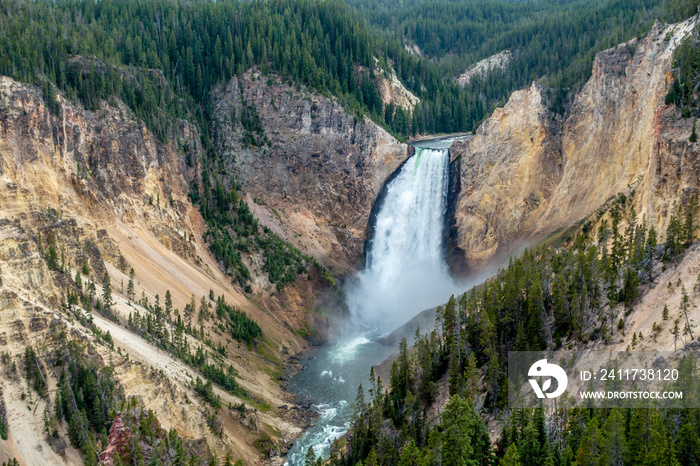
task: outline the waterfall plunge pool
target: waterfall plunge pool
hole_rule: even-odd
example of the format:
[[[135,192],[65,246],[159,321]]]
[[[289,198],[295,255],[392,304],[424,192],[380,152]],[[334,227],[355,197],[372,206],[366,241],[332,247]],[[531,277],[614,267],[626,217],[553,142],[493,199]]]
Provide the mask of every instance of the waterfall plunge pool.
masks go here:
[[[347,331],[335,341],[311,351],[303,363],[304,368],[289,381],[288,389],[293,393],[311,399],[318,414],[313,426],[302,435],[288,453],[285,464],[289,466],[303,466],[308,448],[313,447],[316,456],[329,457],[331,443],[349,430],[353,403],[361,383],[366,390],[371,367],[378,365],[395,351],[395,344],[383,344],[380,337],[391,332],[424,310],[446,302],[450,295],[460,291],[449,275],[443,256],[442,240],[448,183],[449,149],[454,137],[414,142],[416,152],[399,170],[396,177],[384,188],[386,192],[377,214],[375,230],[368,249],[366,265],[346,287],[347,302],[351,315]]]

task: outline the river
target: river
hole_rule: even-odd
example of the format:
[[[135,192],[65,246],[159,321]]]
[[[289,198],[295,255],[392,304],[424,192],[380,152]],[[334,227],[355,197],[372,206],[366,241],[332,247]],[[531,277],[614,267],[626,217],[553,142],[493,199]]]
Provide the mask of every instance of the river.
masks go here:
[[[384,344],[383,337],[408,321],[421,311],[442,303],[459,290],[449,275],[443,256],[442,239],[448,182],[449,148],[452,137],[415,142],[416,151],[386,187],[376,220],[374,233],[368,248],[366,267],[346,287],[347,303],[351,313],[345,333],[335,337],[333,341],[310,352],[303,362],[303,369],[289,381],[289,391],[313,399],[313,407],[319,414],[314,423],[298,440],[287,455],[287,466],[303,465],[307,449],[311,446],[317,456],[328,457],[332,442],[349,430],[354,400],[360,383],[366,388],[371,367],[380,364],[396,349],[394,344]]]

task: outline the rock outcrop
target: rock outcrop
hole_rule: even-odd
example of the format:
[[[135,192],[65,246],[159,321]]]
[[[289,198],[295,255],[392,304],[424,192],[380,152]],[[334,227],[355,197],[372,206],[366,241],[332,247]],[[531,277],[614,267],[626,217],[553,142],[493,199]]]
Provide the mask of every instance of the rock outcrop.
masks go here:
[[[482,77],[486,76],[491,72],[495,70],[505,70],[512,59],[513,55],[510,50],[507,49],[476,62],[457,78],[457,82],[462,86],[468,86],[473,77]]]
[[[464,250],[462,261],[453,261],[453,265],[465,264],[470,271],[505,258],[520,246],[536,242],[585,218],[618,193],[635,191],[636,210],[663,234],[674,202],[684,202],[698,191],[700,145],[688,142],[692,121],[680,118],[674,108],[663,103],[670,79],[674,50],[696,22],[692,20],[665,27],[657,22],[645,38],[631,41],[600,53],[596,56],[591,77],[576,97],[570,112],[564,120],[549,111],[545,90],[537,84],[513,94],[505,107],[498,109],[478,129],[461,154],[461,190],[455,211],[454,246]]]
[[[250,72],[231,81],[213,93],[221,149],[250,199],[251,208],[259,219],[278,234],[338,272],[353,270],[362,265],[363,250],[371,208],[384,183],[408,156],[410,149],[367,118],[359,120],[350,114],[335,100]],[[246,146],[244,142],[245,132],[240,116],[245,106],[253,106],[260,118],[268,143],[262,147]]]
[[[384,105],[391,104],[398,108],[402,108],[410,114],[418,103],[420,103],[420,99],[407,89],[399,79],[393,67],[388,72],[380,69],[374,70],[378,75],[377,82]]]
[[[121,414],[117,414],[113,420],[109,433],[107,446],[104,449],[100,454],[99,457],[100,464],[104,466],[113,466],[115,463],[115,453],[123,454],[130,437],[130,433],[128,429],[123,423]]]
[[[88,319],[81,316],[77,299],[68,307],[66,297],[80,289],[76,273],[81,272],[82,289],[98,295],[105,272],[110,278],[114,303],[111,312],[121,325],[94,313],[89,319],[101,332],[110,332],[113,348],[97,345],[104,359],[115,362],[115,377],[128,394],[137,394],[146,407],[154,411],[163,425],[191,438],[203,438],[221,455],[229,450],[249,464],[257,461],[259,453],[252,445],[263,424],[274,429],[268,431],[289,439],[301,430],[276,412],[260,413],[258,426],[227,418],[222,441],[207,425],[208,408],[190,385],[199,372],[124,327],[132,312],[149,313],[145,307],[126,298],[130,267],[135,271],[133,296],[139,300],[163,303],[167,292],[171,292],[173,308],[182,313],[191,298],[213,306],[208,296],[221,297],[259,323],[265,336],[265,356],[233,340],[212,321],[201,322],[211,345],[218,345],[221,363],[234,369],[238,384],[270,407],[290,403],[274,376],[284,358],[308,346],[293,330],[308,325],[306,313],[313,303],[313,283],[304,280],[300,287],[288,286],[281,295],[287,299],[283,306],[267,297],[246,297],[220,270],[203,240],[204,228],[200,215],[188,199],[189,183],[195,170],[187,164],[187,155],[201,160],[200,134],[192,124],[174,120],[172,132],[162,143],[119,101],[102,102],[97,110],[89,111],[57,94],[59,112],[51,114],[38,88],[0,76],[0,308],[0,349],[13,358],[22,356],[26,344],[42,348],[47,316],[69,326],[69,331],[85,342],[97,340],[95,330],[86,327]],[[29,413],[20,398],[21,381],[1,376],[11,417],[10,429],[28,445],[19,452],[19,458],[35,464],[79,464],[80,454],[69,446],[67,459],[60,460],[46,440],[41,419],[43,407]],[[241,399],[217,388],[227,405],[242,403]],[[189,336],[193,348],[202,343]],[[0,447],[0,459],[7,452]]]
[[[194,249],[187,236],[194,230],[186,225],[188,188],[184,156],[175,146],[182,140],[197,140],[198,135],[189,124],[182,122],[178,132],[182,136],[168,145],[161,144],[145,126],[131,117],[131,112],[122,104],[112,106],[105,104],[96,112],[84,111],[59,95],[60,115],[52,115],[47,109],[39,91],[5,77],[0,77],[0,200],[2,207],[2,217],[20,219],[23,225],[38,229],[46,245],[51,237],[64,239],[68,261],[82,261],[81,244],[86,237],[93,243],[109,243],[105,228],[118,222],[130,224],[140,222],[185,257],[193,257]],[[100,272],[105,272],[99,258],[93,266]],[[101,251],[110,255],[108,246]],[[98,238],[100,229],[105,233]]]

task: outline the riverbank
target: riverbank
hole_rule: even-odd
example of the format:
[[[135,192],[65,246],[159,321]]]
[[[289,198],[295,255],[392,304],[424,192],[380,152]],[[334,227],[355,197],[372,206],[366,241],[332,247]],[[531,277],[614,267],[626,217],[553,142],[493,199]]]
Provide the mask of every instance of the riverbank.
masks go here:
[[[310,397],[298,394],[289,389],[289,381],[296,375],[304,369],[304,362],[315,347],[309,346],[308,348],[288,358],[282,366],[283,374],[278,378],[280,386],[288,403],[277,407],[280,417],[300,429],[299,433],[279,439],[278,448],[272,451],[272,455],[262,463],[268,466],[283,466],[286,462],[286,456],[296,443],[299,438],[310,428],[314,426],[313,420],[320,416],[313,408],[313,401]]]

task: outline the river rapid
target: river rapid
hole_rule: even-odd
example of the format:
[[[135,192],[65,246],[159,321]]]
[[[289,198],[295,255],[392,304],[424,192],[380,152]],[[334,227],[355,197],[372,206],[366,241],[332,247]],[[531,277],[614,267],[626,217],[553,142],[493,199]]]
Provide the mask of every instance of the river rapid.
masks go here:
[[[449,148],[452,138],[417,141],[415,154],[407,160],[387,186],[377,216],[373,235],[368,247],[366,265],[345,288],[350,315],[343,333],[334,337],[331,342],[310,352],[302,362],[303,369],[289,381],[288,390],[313,402],[312,408],[319,413],[313,426],[302,435],[287,454],[286,466],[303,466],[307,450],[311,446],[317,456],[328,457],[332,442],[349,430],[353,403],[361,383],[366,389],[371,367],[381,363],[396,350],[395,342],[388,344],[383,337],[407,322],[422,311],[443,303],[461,288],[450,277],[443,256],[442,238],[448,186]]]

